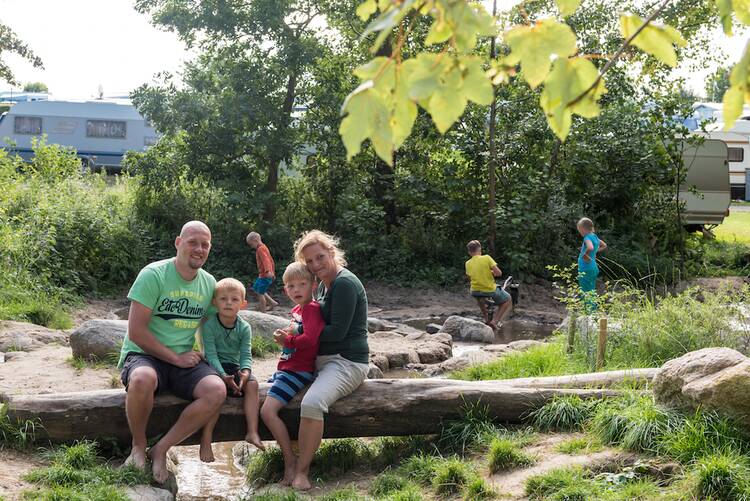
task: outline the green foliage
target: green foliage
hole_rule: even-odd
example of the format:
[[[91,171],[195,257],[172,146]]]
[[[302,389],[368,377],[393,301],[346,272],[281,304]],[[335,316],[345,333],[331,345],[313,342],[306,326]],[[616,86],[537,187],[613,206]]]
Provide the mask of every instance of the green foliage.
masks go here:
[[[303,498],[295,491],[286,490],[282,492],[267,492],[260,494],[255,494],[250,498],[254,501],[303,501]]]
[[[455,494],[459,492],[476,478],[476,474],[471,463],[455,458],[443,459],[436,467],[434,471],[434,476],[432,479],[432,485],[438,494],[447,495]]]
[[[272,340],[271,340],[259,335],[252,336],[251,345],[252,357],[263,358],[281,352],[281,347]]]
[[[750,449],[750,439],[740,426],[730,418],[721,416],[713,411],[696,411],[693,415],[689,416],[671,433],[665,436],[663,447],[664,453],[683,463],[690,463],[707,454],[714,453],[722,453],[726,454],[735,453],[746,454]]]
[[[320,501],[366,501],[366,499],[362,496],[352,487],[345,488],[341,488],[319,497]]]
[[[6,447],[21,450],[28,448],[35,440],[36,429],[41,427],[39,420],[26,420],[22,422],[12,420],[8,415],[8,409],[7,404],[0,404],[0,450]]]
[[[27,82],[23,87],[23,92],[37,92],[44,93],[49,92],[48,86],[42,82]]]
[[[552,376],[587,372],[587,367],[570,358],[566,354],[562,339],[558,339],[546,344],[533,347],[520,353],[512,353],[496,361],[471,367],[451,374],[453,379],[480,380],[510,379],[515,378]]]
[[[745,457],[735,454],[711,454],[698,461],[693,472],[697,480],[697,495],[702,499],[714,499],[718,501],[725,501],[745,499],[750,495],[750,471]]]
[[[466,401],[462,408],[462,415],[460,419],[448,422],[444,424],[436,441],[436,445],[441,451],[463,455],[481,445],[485,445],[498,430],[489,415],[489,407],[480,401],[472,403]]]
[[[489,486],[485,480],[480,477],[476,477],[468,483],[465,488],[464,500],[469,501],[487,499],[495,499],[497,496],[497,492]]]
[[[373,442],[371,446],[375,460],[382,465],[390,465],[397,464],[403,459],[419,452],[424,453],[432,452],[437,454],[437,449],[434,444],[435,440],[433,436],[414,435],[409,436],[387,437],[377,437]]]
[[[497,472],[513,468],[528,466],[534,463],[534,459],[520,450],[518,446],[508,439],[499,439],[495,438],[490,445],[488,459],[489,470],[493,474]]]
[[[583,499],[586,499],[585,492],[578,489],[588,489],[592,494],[591,483],[584,475],[584,471],[579,468],[558,468],[542,474],[532,476],[526,481],[525,488],[525,493],[530,499],[535,500],[553,499],[553,496],[559,496],[554,499],[580,499],[579,495],[580,491],[584,493]]]
[[[403,473],[406,477],[422,485],[430,485],[435,474],[436,469],[442,463],[442,458],[431,455],[421,453],[410,456],[403,460],[398,470]]]
[[[598,405],[591,422],[593,430],[605,444],[614,444],[635,452],[659,452],[662,438],[673,431],[679,423],[679,417],[675,414],[658,407],[651,395],[641,395],[633,393],[621,398],[605,400]]]
[[[368,490],[372,496],[385,496],[397,491],[404,490],[407,486],[411,485],[409,481],[402,476],[396,473],[390,471],[386,471],[375,478],[370,485]]]
[[[588,436],[584,436],[570,439],[559,443],[555,448],[556,451],[566,454],[574,455],[583,454],[588,454],[602,450],[602,445],[600,441],[594,437]]]
[[[246,467],[246,475],[249,482],[255,485],[261,485],[278,482],[283,478],[284,468],[283,456],[280,448],[276,447],[268,447],[263,451],[258,451],[250,457]]]
[[[571,396],[559,396],[554,398],[550,401],[540,408],[532,412],[530,416],[533,420],[535,426],[541,430],[574,431],[582,429],[584,424],[591,416],[596,406],[597,402],[593,400],[584,400],[577,396],[573,395]]]

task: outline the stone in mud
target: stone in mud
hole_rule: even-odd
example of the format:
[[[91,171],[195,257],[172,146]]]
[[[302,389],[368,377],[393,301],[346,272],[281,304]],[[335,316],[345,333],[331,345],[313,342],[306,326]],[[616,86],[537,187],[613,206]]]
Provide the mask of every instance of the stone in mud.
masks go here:
[[[653,381],[653,391],[657,402],[666,406],[688,412],[700,408],[706,410],[714,410],[722,414],[736,417],[746,428],[750,429],[750,401],[747,397],[750,386],[750,360],[738,351],[728,348],[706,348],[691,352],[665,363],[659,371]]]
[[[376,365],[372,363],[370,363],[367,378],[370,379],[382,379],[384,376],[383,371]]]
[[[524,351],[536,346],[544,344],[543,342],[535,340],[519,340],[508,343],[507,347],[512,350],[519,351]],[[482,349],[486,349],[490,347],[485,347]]]
[[[240,310],[239,316],[244,320],[251,325],[253,336],[260,336],[269,340],[273,338],[273,332],[278,329],[283,329],[289,326],[290,319],[266,313],[250,310]]]
[[[418,334],[403,336],[393,331],[380,331],[371,334],[368,340],[370,348],[372,363],[384,372],[391,369],[401,368],[409,364],[422,363],[438,363],[452,356],[451,339],[447,334],[442,337],[429,336],[422,332]]]
[[[384,320],[372,317],[368,317],[367,320],[368,332],[387,331],[395,330],[398,326],[397,324]]]
[[[80,357],[89,360],[105,360],[119,354],[127,329],[127,320],[111,320],[93,319],[85,322],[70,335],[70,344],[74,357]]]
[[[441,343],[428,343],[417,348],[417,353],[420,363],[425,364],[434,364],[450,359],[452,352],[451,346]]]
[[[170,491],[154,487],[143,485],[137,485],[135,486],[127,487],[125,490],[125,494],[128,499],[132,501],[174,501],[174,496]]]
[[[450,334],[454,340],[458,340],[478,342],[491,343],[495,340],[495,333],[493,329],[481,322],[471,319],[455,315],[448,317],[439,332]]]
[[[389,371],[389,365],[388,358],[381,354],[371,354],[370,362],[375,365],[383,372]]]
[[[28,351],[36,349],[49,344],[53,344],[68,345],[68,336],[63,332],[36,325],[23,322],[7,321],[0,321],[0,351]]]
[[[434,323],[430,323],[425,326],[425,331],[429,334],[435,334],[439,332],[442,327],[442,325]]]
[[[21,351],[11,351],[5,353],[5,361],[7,362],[15,360],[19,360],[28,356],[29,355],[27,352]]]
[[[409,334],[403,337],[409,341],[417,341],[426,339],[428,335],[426,333],[422,332],[419,332],[415,333]]]

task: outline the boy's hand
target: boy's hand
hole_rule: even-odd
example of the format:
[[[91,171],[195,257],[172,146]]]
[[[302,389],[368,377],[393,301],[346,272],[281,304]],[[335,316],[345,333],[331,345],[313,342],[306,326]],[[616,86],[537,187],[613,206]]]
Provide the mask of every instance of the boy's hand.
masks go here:
[[[591,257],[587,254],[583,254],[583,260],[587,263],[591,262]]]
[[[241,394],[243,392],[248,381],[250,376],[250,372],[246,369],[244,369],[240,371],[240,379],[238,387]]]
[[[235,395],[240,395],[242,390],[238,387],[236,383],[233,375],[225,375],[221,376],[225,383],[229,392],[230,391]]]
[[[278,329],[274,332],[273,337],[275,342],[281,346],[283,346],[289,333],[286,330]]]

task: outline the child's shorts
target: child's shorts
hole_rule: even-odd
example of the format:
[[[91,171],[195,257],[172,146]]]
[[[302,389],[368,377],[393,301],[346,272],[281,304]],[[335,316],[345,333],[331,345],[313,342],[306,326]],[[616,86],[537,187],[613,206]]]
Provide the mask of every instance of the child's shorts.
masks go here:
[[[471,292],[472,296],[477,298],[488,297],[492,297],[496,304],[503,304],[512,299],[510,294],[506,291],[499,287],[493,292],[485,292],[473,291]]]
[[[273,278],[267,277],[262,278],[258,277],[254,282],[252,286],[253,291],[259,294],[265,294],[268,290],[273,282]]]
[[[240,369],[239,365],[231,363],[226,363],[222,362],[221,364],[226,374],[234,376],[235,383],[239,385],[240,381]],[[253,376],[251,371],[248,381],[257,381],[257,379]],[[227,396],[232,397],[237,397],[243,395],[235,395],[231,392],[227,392]]]
[[[276,371],[268,382],[272,383],[267,395],[280,401],[286,405],[291,401],[294,396],[306,386],[313,382],[314,376],[312,372],[303,372],[283,371]]]

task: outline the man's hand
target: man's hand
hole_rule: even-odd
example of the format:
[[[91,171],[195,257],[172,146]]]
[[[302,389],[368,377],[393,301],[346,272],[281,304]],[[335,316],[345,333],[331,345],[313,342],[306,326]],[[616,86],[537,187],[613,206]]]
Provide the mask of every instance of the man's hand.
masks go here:
[[[276,330],[275,330],[273,335],[274,341],[275,342],[281,346],[283,346],[289,333],[287,330],[278,329]]]
[[[231,391],[235,395],[241,395],[240,387],[236,384],[235,379],[233,375],[225,375],[221,376],[224,381],[228,391]]]
[[[189,351],[177,355],[177,361],[173,364],[181,368],[191,368],[197,365],[203,358],[202,354],[199,352],[193,351]]]

